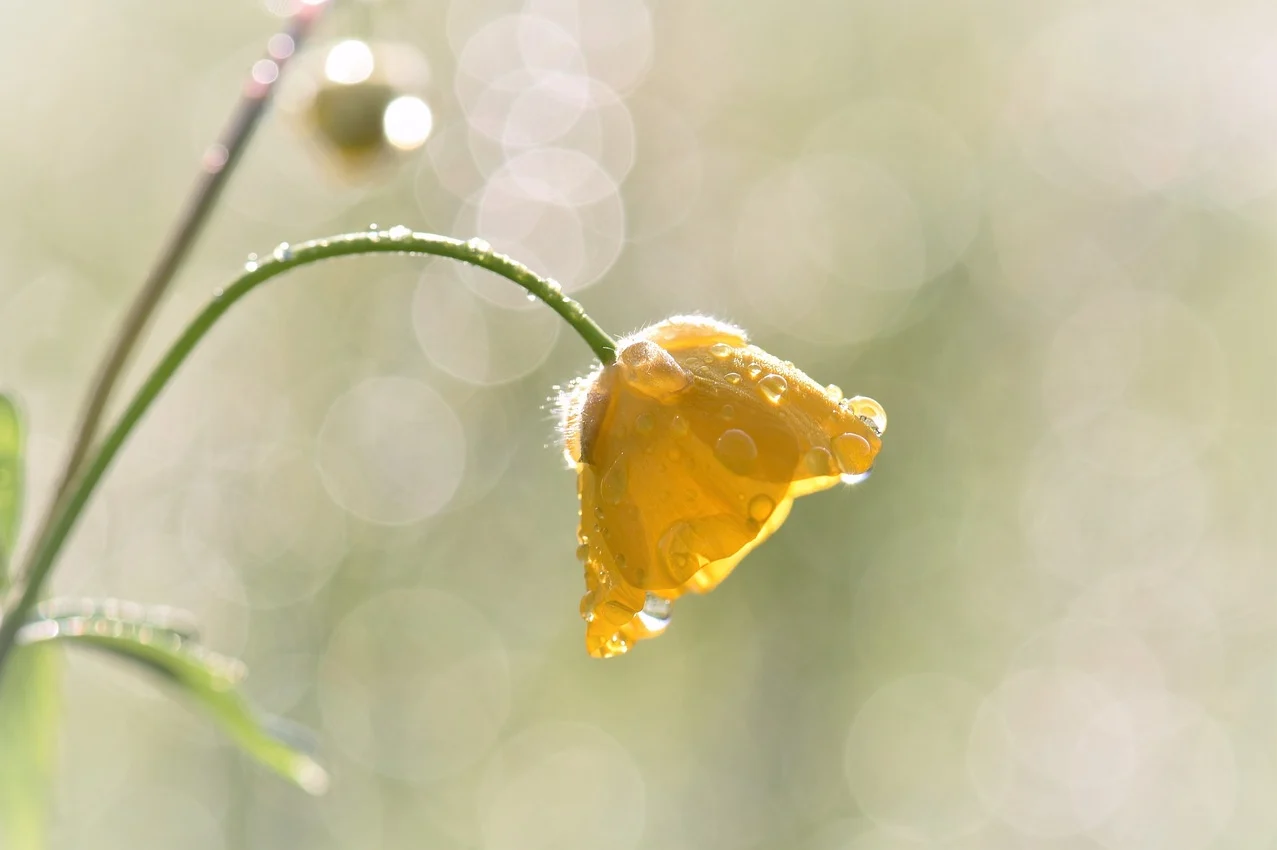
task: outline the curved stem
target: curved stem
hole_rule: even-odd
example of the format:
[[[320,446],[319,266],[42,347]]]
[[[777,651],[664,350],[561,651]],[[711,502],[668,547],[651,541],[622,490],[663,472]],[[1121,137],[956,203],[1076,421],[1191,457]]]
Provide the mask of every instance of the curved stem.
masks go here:
[[[577,302],[563,294],[557,282],[540,276],[509,257],[493,251],[486,242],[476,239],[465,241],[413,232],[403,227],[384,231],[342,235],[299,244],[266,259],[223,290],[197,315],[152,371],[60,503],[45,534],[38,538],[22,573],[24,580],[15,590],[0,622],[0,671],[11,651],[18,631],[36,601],[64,543],[100,481],[134,428],[197,344],[231,306],[261,284],[294,268],[334,257],[381,253],[443,256],[485,268],[514,282],[547,304],[577,332],[605,365],[615,361],[616,342],[586,314]]]

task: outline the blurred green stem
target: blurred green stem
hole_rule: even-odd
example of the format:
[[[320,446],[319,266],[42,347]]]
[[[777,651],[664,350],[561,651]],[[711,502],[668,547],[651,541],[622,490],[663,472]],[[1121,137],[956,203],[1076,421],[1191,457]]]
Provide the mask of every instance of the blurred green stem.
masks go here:
[[[36,539],[42,539],[84,462],[114,388],[156,308],[196,240],[261,119],[283,69],[329,4],[323,0],[304,3],[293,17],[287,30],[268,41],[267,56],[253,66],[240,98],[220,137],[205,152],[196,184],[179,219],[161,248],[160,254],[130,306],[93,381],[51,505],[44,514]]]
[[[564,295],[556,282],[538,275],[507,256],[494,252],[487,243],[476,239],[465,241],[393,228],[387,231],[347,234],[277,249],[274,255],[249,270],[225,290],[221,290],[185,330],[146,379],[114,427],[90,458],[65,499],[59,500],[46,533],[37,540],[0,621],[0,673],[10,654],[18,631],[36,602],[61,548],[100,481],[134,428],[197,344],[230,307],[261,284],[293,268],[337,257],[383,253],[441,256],[482,267],[511,280],[548,305],[576,331],[605,365],[615,361],[617,343],[585,313],[579,303]]]

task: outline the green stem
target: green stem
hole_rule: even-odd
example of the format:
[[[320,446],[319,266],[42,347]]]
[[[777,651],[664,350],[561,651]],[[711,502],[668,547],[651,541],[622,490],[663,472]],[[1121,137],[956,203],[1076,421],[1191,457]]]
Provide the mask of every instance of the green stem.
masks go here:
[[[0,622],[0,671],[9,657],[18,631],[36,602],[60,551],[100,481],[134,428],[197,344],[230,307],[261,284],[294,268],[337,257],[382,253],[443,256],[482,267],[511,280],[548,305],[576,331],[605,365],[616,361],[616,342],[587,315],[577,302],[564,295],[555,281],[539,276],[511,258],[495,252],[482,240],[465,241],[393,228],[387,231],[348,234],[313,241],[279,250],[218,294],[191,322],[146,379],[117,422],[104,439],[62,501],[46,533],[36,543],[21,574],[25,579],[15,590]]]

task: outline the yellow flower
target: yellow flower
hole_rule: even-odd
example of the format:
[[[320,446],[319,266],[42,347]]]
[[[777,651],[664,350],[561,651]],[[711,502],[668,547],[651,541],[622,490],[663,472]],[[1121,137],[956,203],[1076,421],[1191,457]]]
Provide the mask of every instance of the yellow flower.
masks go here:
[[[887,418],[881,406],[867,397],[844,399],[837,386],[822,387],[793,366],[748,343],[743,330],[706,317],[674,317],[620,340],[617,361],[571,384],[559,400],[566,456],[577,471],[581,514],[577,554],[584,565],[586,590],[579,609],[586,622],[586,648],[593,657],[608,657],[626,652],[633,642],[662,633],[673,601],[686,592],[705,593],[719,584],[744,557],[783,524],[795,498],[866,477],[879,450]]]

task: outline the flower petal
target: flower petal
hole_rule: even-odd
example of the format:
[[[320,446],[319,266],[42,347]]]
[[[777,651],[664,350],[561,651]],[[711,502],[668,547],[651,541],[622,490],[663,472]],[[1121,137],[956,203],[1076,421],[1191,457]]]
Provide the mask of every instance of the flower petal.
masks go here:
[[[794,367],[749,344],[742,330],[706,317],[676,317],[648,328],[620,342],[617,364],[600,369],[570,389],[563,402],[565,445],[577,467],[581,514],[579,537],[587,590],[580,609],[587,622],[587,650],[601,658],[625,652],[633,642],[662,632],[670,603],[684,593],[710,591],[783,523],[795,498],[868,473],[880,446],[885,417],[877,403],[861,397],[844,401],[839,393],[822,387]]]

